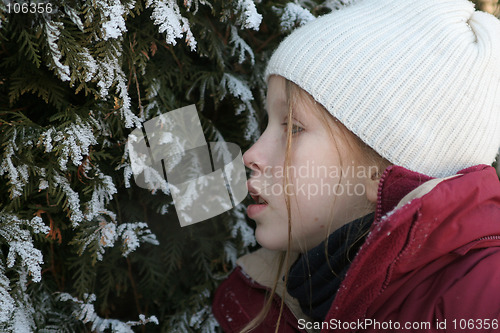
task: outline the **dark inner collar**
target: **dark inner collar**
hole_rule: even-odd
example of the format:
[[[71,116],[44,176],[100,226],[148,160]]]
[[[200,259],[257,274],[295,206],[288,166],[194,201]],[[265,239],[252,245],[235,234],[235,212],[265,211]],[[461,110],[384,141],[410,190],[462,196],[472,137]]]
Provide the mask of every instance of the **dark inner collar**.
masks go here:
[[[288,278],[287,289],[290,295],[298,299],[303,312],[316,321],[323,321],[332,303],[338,289],[352,261],[363,243],[371,225],[374,219],[374,212],[361,218],[348,223],[331,234],[327,240],[300,256],[290,269]]]

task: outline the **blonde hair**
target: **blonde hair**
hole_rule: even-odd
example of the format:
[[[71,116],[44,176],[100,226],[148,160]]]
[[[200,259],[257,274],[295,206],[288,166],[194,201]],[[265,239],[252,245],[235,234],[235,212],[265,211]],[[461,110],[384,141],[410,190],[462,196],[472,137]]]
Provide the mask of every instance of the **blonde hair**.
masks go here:
[[[291,184],[289,169],[292,151],[293,131],[293,117],[294,109],[299,99],[304,101],[311,106],[314,116],[319,117],[323,124],[328,127],[333,142],[338,146],[335,134],[339,135],[343,141],[352,147],[358,157],[363,163],[376,165],[380,171],[384,169],[391,164],[362,141],[329,113],[321,104],[317,103],[311,95],[291,81],[285,79],[286,98],[288,106],[287,125],[287,138],[284,163],[284,173],[283,184],[284,188]],[[272,305],[273,300],[280,278],[280,272],[286,267],[284,279],[285,288],[281,297],[280,309],[275,332],[277,333],[281,321],[286,294],[286,288],[288,281],[288,269],[290,266],[290,260],[292,237],[292,219],[290,199],[290,194],[284,191],[288,220],[288,239],[287,250],[280,253],[278,267],[273,285],[267,297],[266,303],[258,315],[247,324],[239,333],[246,333],[250,332],[263,322],[267,315]],[[325,248],[325,256],[329,255],[326,253],[327,245]],[[363,238],[365,234],[357,236]],[[332,122],[336,125],[332,128]]]

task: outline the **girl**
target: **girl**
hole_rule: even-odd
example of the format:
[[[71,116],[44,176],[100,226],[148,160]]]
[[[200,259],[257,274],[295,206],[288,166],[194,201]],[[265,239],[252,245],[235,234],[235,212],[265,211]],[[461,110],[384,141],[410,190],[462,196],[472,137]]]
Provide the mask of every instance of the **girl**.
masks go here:
[[[470,332],[498,331],[500,326],[500,184],[492,164],[500,146],[500,23],[494,16],[474,10],[473,4],[465,0],[360,0],[346,8],[319,18],[298,29],[283,41],[269,62],[266,74],[268,81],[267,108],[269,119],[266,131],[244,156],[245,165],[253,171],[247,186],[256,203],[248,207],[248,216],[256,221],[256,238],[263,248],[238,260],[238,266],[216,292],[213,307],[214,314],[225,332],[405,331]]]

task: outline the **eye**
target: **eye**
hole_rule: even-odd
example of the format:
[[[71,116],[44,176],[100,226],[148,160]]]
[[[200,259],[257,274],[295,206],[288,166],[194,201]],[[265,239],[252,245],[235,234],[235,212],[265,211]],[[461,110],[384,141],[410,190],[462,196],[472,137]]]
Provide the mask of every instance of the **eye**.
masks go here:
[[[300,126],[296,124],[293,124],[292,127],[292,135],[296,135],[303,131],[305,129]],[[288,127],[288,124],[289,123],[285,122],[281,124],[285,128],[285,132],[286,132]]]

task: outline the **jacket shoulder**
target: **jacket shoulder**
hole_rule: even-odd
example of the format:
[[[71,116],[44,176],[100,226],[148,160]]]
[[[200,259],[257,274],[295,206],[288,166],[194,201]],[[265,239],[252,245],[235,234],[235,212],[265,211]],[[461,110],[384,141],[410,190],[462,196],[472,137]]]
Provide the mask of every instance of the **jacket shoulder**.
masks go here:
[[[237,266],[227,279],[223,281],[216,291],[212,307],[213,314],[219,323],[224,332],[229,333],[238,332],[253,319],[257,317],[266,302],[269,289],[252,279],[244,272],[240,266]],[[281,304],[281,299],[276,295],[274,295],[270,310],[262,323],[256,328],[255,332],[274,332],[278,321]],[[298,321],[288,307],[284,305],[279,331],[284,333],[291,332],[306,332],[298,328]]]
[[[444,269],[439,279],[444,286],[440,298],[436,303],[435,312],[442,315],[444,319],[449,321],[456,320],[480,320],[487,319],[500,321],[500,303],[497,296],[500,295],[500,245],[497,246],[474,249],[461,256],[450,268]]]

